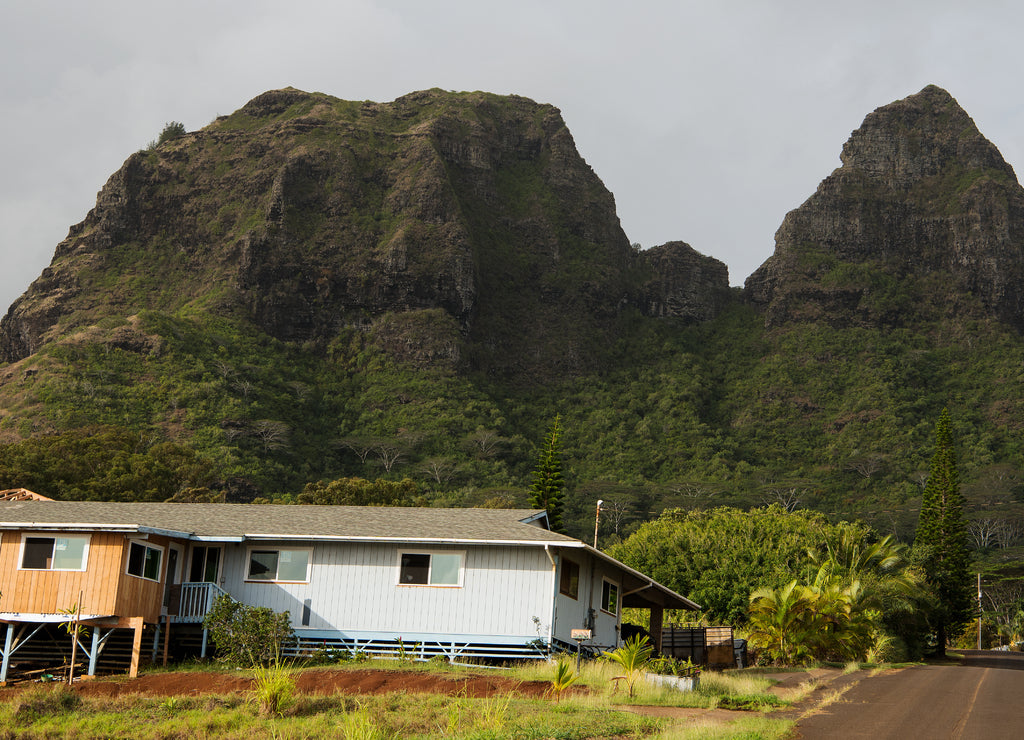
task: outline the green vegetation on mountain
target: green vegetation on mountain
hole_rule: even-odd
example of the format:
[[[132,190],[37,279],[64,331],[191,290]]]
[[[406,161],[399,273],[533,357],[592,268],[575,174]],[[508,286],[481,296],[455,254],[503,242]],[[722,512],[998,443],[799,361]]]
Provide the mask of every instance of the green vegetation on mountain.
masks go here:
[[[522,98],[431,90],[386,103],[352,102],[291,89],[268,92],[198,132],[180,132],[131,157],[103,188],[94,208],[57,248],[52,264],[13,306],[0,329],[0,487],[27,487],[52,497],[160,500],[359,500],[444,505],[527,505],[532,472],[551,420],[559,413],[566,531],[589,541],[595,500],[602,499],[601,542],[618,543],[663,511],[763,507],[818,510],[832,520],[856,518],[909,541],[917,524],[934,421],[946,406],[954,419],[968,523],[1015,522],[1024,510],[1024,349],[1016,275],[1024,273],[1024,198],[1005,162],[946,93],[930,88],[871,114],[844,150],[844,165],[783,222],[775,253],[741,290],[729,288],[723,265],[678,242],[636,251],[618,225],[612,197],[579,155],[558,110]],[[1019,538],[1009,526],[979,546],[1012,554]],[[718,610],[724,619],[746,604],[730,602]]]

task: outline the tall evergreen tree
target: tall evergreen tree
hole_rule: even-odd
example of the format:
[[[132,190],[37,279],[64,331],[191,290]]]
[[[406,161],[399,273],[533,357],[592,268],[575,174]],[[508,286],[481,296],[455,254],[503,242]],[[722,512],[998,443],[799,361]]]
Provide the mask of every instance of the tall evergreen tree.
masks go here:
[[[943,409],[936,427],[936,444],[928,479],[923,495],[915,546],[924,569],[926,582],[932,590],[938,602],[933,618],[939,656],[944,654],[948,637],[963,628],[973,616],[974,606],[970,577],[967,533],[950,417],[947,409]]]
[[[564,533],[562,518],[564,486],[561,463],[561,438],[560,415],[557,414],[545,439],[545,443],[539,457],[537,465],[532,474],[530,505],[536,508],[543,508],[548,512],[549,525],[553,531]]]

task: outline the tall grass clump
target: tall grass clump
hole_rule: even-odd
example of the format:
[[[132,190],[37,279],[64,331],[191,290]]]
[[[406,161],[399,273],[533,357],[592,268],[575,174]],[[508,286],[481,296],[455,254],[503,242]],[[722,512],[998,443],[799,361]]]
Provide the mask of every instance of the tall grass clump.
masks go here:
[[[340,720],[338,729],[343,740],[390,740],[394,735],[378,725],[369,711],[363,705],[347,713]]]
[[[254,671],[255,675],[252,690],[252,698],[262,716],[275,716],[282,715],[295,701],[296,683],[287,666],[275,661],[271,666],[254,665]]]

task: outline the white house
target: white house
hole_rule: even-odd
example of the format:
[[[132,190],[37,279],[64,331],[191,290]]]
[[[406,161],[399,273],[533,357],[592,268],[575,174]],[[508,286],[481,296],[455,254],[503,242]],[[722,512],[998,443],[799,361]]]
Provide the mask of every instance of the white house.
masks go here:
[[[665,609],[699,609],[696,604],[583,542],[548,530],[545,511],[528,510],[215,504],[164,504],[17,500],[0,504],[0,624],[6,624],[0,682],[31,628],[67,619],[61,610],[79,602],[82,622],[94,627],[91,645],[83,645],[93,671],[107,636],[115,629],[135,629],[135,665],[144,629],[169,628],[171,637],[198,626],[215,596],[224,593],[241,602],[289,613],[301,652],[322,646],[392,653],[399,643],[423,656],[510,658],[536,656],[556,647],[576,646],[571,630],[590,629],[593,637],[582,644],[602,650],[618,645],[622,607],[650,609],[652,636],[657,644]]]

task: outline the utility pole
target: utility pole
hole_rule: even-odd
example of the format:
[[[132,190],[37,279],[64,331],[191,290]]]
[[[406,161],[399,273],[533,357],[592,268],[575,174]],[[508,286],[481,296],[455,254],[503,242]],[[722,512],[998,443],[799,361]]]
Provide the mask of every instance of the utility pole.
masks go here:
[[[594,549],[597,549],[598,541],[598,530],[601,507],[603,503],[603,500],[598,500],[597,502],[595,518],[594,541]]]
[[[980,571],[977,575],[977,587],[978,609],[978,619],[977,642],[977,649],[982,650],[982,601],[981,578]]]

